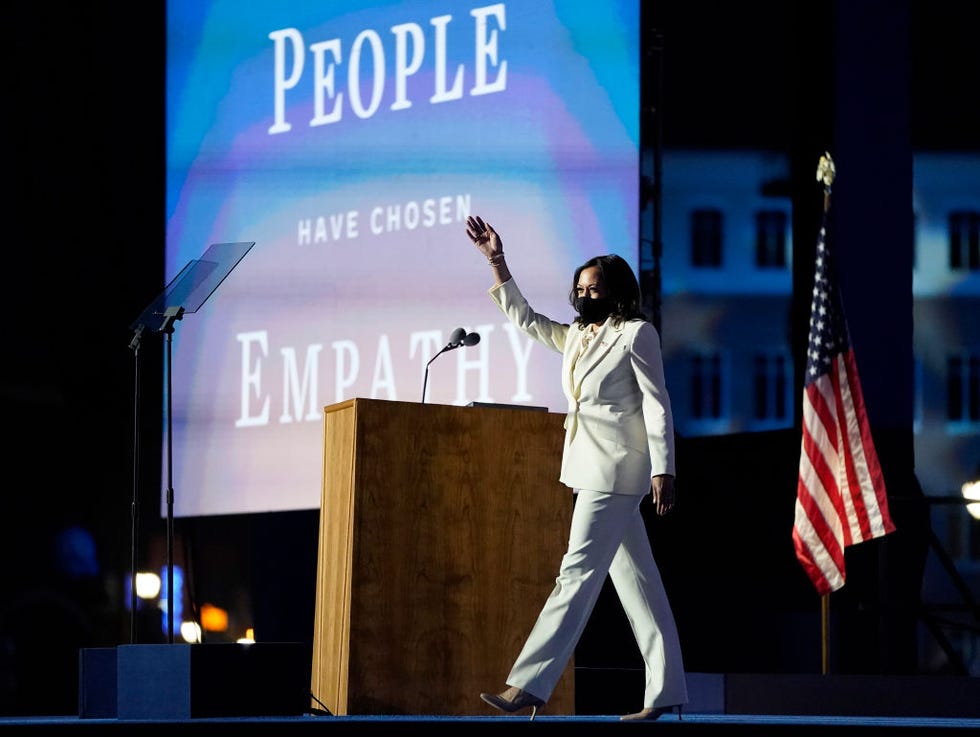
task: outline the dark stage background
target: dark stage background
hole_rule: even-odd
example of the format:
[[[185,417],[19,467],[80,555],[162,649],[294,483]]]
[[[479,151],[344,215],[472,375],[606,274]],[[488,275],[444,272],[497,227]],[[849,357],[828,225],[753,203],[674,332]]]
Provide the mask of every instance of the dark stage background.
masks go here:
[[[0,509],[0,714],[69,714],[77,712],[77,649],[128,643],[132,634],[125,589],[132,554],[133,502],[137,498],[140,561],[165,544],[164,520],[159,518],[162,340],[144,340],[136,357],[129,325],[163,286],[164,202],[164,9],[161,1],[136,5],[114,1],[85,5],[20,5],[10,11],[7,118],[9,168],[6,191],[5,311],[0,399],[3,405],[5,486]],[[819,672],[820,664],[819,602],[791,553],[792,499],[778,498],[775,489],[795,486],[799,440],[795,433],[680,441],[683,487],[712,490],[680,506],[669,521],[649,520],[680,627],[688,670],[705,672]],[[662,35],[662,140],[665,148],[759,148],[789,151],[802,165],[799,186],[812,193],[813,167],[823,149],[832,148],[835,126],[859,110],[851,89],[833,86],[834,41],[859,12],[837,3],[663,1],[652,4],[650,26]],[[304,512],[178,520],[179,552],[198,600],[219,589],[228,573],[247,583],[258,639],[311,642],[318,512]],[[893,69],[911,102],[907,118],[894,121],[899,135],[907,129],[907,149],[978,150],[980,65],[976,50],[977,4],[937,0],[861,4],[908,31],[911,70]],[[887,567],[900,582],[880,587],[882,544],[868,543],[849,553],[848,586],[834,599],[840,622],[834,664],[839,673],[915,672],[914,616],[926,520],[915,504],[892,508],[907,535],[888,552]],[[579,668],[620,671],[638,667],[625,621],[599,638],[591,624],[576,656]],[[891,488],[913,499],[918,492],[910,463],[911,427],[889,427],[878,441]],[[880,40],[868,39],[866,65],[884,80],[891,72],[876,67]],[[622,617],[613,598],[604,594],[595,621]],[[160,637],[158,620],[138,621],[138,642]],[[769,469],[765,478],[746,478],[739,471],[748,458]],[[815,213],[801,213],[800,233],[812,233]],[[883,605],[908,612],[882,620]],[[77,526],[91,537],[64,535]]]

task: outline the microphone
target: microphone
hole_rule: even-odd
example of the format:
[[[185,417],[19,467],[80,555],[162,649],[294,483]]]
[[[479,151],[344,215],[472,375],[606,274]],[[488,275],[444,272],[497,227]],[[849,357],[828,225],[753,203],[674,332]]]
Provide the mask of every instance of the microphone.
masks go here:
[[[460,347],[477,345],[480,341],[480,336],[477,332],[469,333],[463,328],[459,327],[452,332],[448,343],[427,362],[425,370],[422,392],[422,403],[425,403],[426,390],[429,366],[438,356],[446,352]]]

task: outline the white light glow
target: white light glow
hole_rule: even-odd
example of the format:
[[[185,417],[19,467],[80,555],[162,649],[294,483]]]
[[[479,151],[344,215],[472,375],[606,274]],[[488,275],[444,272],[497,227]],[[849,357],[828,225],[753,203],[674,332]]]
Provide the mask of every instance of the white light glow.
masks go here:
[[[975,519],[980,520],[980,481],[971,481],[963,484],[961,488],[963,497],[971,502],[966,505],[967,512]]]
[[[980,501],[980,481],[971,481],[963,484],[961,488],[963,497],[970,501]]]
[[[196,622],[190,621],[181,622],[180,629],[180,633],[183,640],[189,643],[196,644],[201,642],[201,628]]]
[[[151,572],[138,572],[136,575],[136,592],[138,597],[145,600],[155,598],[159,595],[161,588],[161,579],[159,575]]]

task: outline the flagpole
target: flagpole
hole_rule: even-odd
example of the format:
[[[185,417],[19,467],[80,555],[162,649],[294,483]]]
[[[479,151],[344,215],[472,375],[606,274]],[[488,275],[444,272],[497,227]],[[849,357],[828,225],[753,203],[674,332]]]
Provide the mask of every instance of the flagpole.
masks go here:
[[[835,177],[835,166],[829,152],[825,152],[820,158],[816,175],[818,181],[822,182],[824,186],[824,217],[829,212],[830,206],[831,186]]]
[[[830,596],[828,592],[821,596],[821,675],[829,675],[830,601]],[[831,187],[835,174],[835,165],[828,151],[819,160],[816,177],[824,186],[823,218],[825,226],[830,207]]]
[[[823,594],[821,597],[821,669],[822,675],[828,675],[829,671],[829,594]]]

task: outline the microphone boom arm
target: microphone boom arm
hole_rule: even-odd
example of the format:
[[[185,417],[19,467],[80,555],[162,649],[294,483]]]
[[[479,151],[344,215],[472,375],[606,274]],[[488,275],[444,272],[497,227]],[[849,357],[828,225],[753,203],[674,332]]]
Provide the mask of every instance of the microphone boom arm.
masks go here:
[[[425,403],[427,382],[430,365],[436,358],[446,352],[460,347],[476,345],[480,340],[479,334],[475,333],[467,333],[465,329],[460,327],[454,330],[448,343],[428,361],[425,367],[421,399],[421,403]]]

